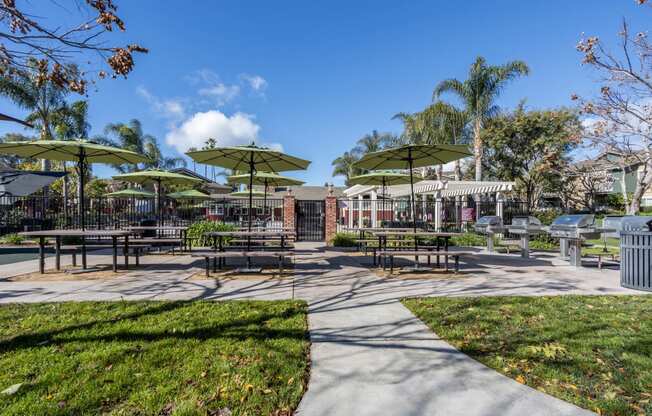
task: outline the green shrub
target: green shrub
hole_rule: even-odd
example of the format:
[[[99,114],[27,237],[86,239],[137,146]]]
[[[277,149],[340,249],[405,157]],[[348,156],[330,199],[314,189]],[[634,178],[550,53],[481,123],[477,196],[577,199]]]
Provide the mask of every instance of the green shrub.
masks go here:
[[[355,247],[357,244],[356,239],[356,235],[352,233],[345,233],[341,232],[336,234],[332,240],[332,245],[336,247]]]
[[[204,237],[204,233],[210,232],[227,231],[235,231],[235,226],[221,222],[207,220],[193,223],[187,230],[187,237],[193,239],[193,245],[200,246],[210,246],[213,242],[209,238]],[[224,240],[228,243],[229,239]]]
[[[452,237],[450,240],[450,246],[460,246],[464,247],[477,246],[486,246],[486,237],[479,234],[468,232],[458,236]]]
[[[559,216],[563,214],[562,210],[556,209],[545,210],[537,211],[532,213],[533,216],[540,220],[543,225],[549,225]]]
[[[17,234],[8,234],[3,237],[3,241],[5,244],[18,245],[22,244],[25,240],[25,238],[24,237]]]

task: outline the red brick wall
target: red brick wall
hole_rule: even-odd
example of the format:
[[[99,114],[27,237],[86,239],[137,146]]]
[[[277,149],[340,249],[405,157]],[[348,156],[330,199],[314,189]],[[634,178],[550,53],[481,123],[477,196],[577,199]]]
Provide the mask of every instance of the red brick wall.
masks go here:
[[[332,240],[335,235],[337,231],[337,198],[333,195],[325,197],[325,238],[326,242],[330,245]]]
[[[284,208],[283,219],[284,224],[284,228],[288,228],[293,230],[297,228],[295,222],[296,221],[295,214],[295,197],[292,195],[285,195],[283,199]]]

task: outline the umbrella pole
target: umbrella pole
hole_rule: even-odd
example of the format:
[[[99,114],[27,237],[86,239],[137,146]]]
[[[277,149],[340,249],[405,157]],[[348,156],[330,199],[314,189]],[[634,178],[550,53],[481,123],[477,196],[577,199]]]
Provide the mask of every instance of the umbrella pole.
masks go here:
[[[249,198],[248,227],[248,231],[251,232],[252,224],[252,214],[253,192],[253,188],[252,190],[253,185],[254,165],[254,157],[253,152],[250,152],[250,164],[249,168],[250,172],[249,185]],[[252,250],[251,249],[251,237],[249,234],[248,239],[248,251]]]
[[[85,153],[83,148],[84,147],[80,148],[80,152],[78,164],[78,169],[79,179],[78,177],[79,185],[79,200],[78,202],[79,216],[81,224],[81,229],[85,231],[85,203],[84,188],[85,166]]]
[[[162,220],[161,193],[161,180],[160,177],[157,181],[157,190],[158,212],[159,226],[162,226]]]
[[[410,181],[411,197],[410,202],[413,225],[413,230],[416,234],[416,215],[415,200],[413,182],[413,162],[411,152],[411,148],[408,153],[408,159],[410,174]]]
[[[267,179],[265,179],[264,184],[264,195],[263,214],[263,218],[266,218],[266,205],[267,187]]]

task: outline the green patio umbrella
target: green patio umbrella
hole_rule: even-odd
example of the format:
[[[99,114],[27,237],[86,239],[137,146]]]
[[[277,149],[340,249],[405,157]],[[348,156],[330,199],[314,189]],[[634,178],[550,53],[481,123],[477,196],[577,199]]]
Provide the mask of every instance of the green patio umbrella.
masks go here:
[[[157,184],[157,198],[159,225],[162,222],[161,207],[162,186],[167,185],[192,185],[202,181],[200,179],[172,172],[156,169],[151,169],[143,171],[127,173],[113,176],[113,179],[140,184]]]
[[[246,146],[237,146],[216,148],[187,152],[186,154],[197,162],[205,164],[213,165],[237,171],[249,172],[249,207],[252,207],[254,177],[257,171],[274,172],[301,170],[307,169],[310,163],[310,161],[287,155],[271,149],[259,147],[253,144]],[[249,209],[248,228],[251,232],[252,220],[252,209]]]
[[[133,189],[125,189],[118,191],[113,192],[104,194],[105,197],[118,198],[129,198],[127,197],[134,198],[154,198],[156,195],[153,193],[148,191]]]
[[[368,153],[352,165],[357,168],[372,170],[383,169],[408,169],[410,180],[410,203],[412,211],[413,228],[416,233],[416,226],[414,194],[414,187],[413,168],[443,164],[473,155],[466,145],[438,144],[410,144],[376,152]]]
[[[270,172],[259,172],[254,173],[253,182],[254,185],[260,185],[264,186],[264,194],[263,213],[266,209],[267,190],[268,186],[291,186],[304,184],[305,182],[292,178],[280,175]],[[228,176],[228,182],[234,184],[244,184],[249,183],[250,175],[248,174],[243,174],[239,175]]]
[[[98,144],[88,140],[71,140],[67,141],[49,140],[10,142],[0,143],[0,154],[10,154],[25,158],[42,159],[62,161],[72,161],[77,163],[77,170],[80,182],[79,191],[79,216],[82,229],[85,229],[84,179],[89,164],[94,163],[119,164],[134,164],[148,161],[147,157],[131,151],[115,147]]]
[[[391,171],[385,170],[387,171],[375,171],[365,174],[352,177],[349,180],[349,184],[354,185],[358,185],[381,186],[381,194],[385,197],[385,191],[387,186],[398,185],[402,185],[410,183],[410,175],[398,172]],[[382,206],[382,215],[384,218],[385,204],[385,200],[383,197]]]
[[[186,190],[173,193],[167,194],[168,197],[177,200],[206,200],[211,199],[211,196],[197,190],[192,189],[190,190]]]

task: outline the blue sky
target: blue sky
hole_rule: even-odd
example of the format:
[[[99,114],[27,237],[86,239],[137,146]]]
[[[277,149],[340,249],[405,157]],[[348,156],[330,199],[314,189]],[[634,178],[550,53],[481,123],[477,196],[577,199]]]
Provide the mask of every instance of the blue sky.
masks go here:
[[[614,41],[623,18],[627,19],[633,30],[647,30],[651,10],[643,10],[634,0],[458,1],[283,1],[232,1],[170,2],[149,0],[119,1],[119,13],[127,23],[127,33],[114,38],[120,43],[137,42],[150,49],[150,54],[137,57],[137,67],[127,80],[103,80],[89,95],[92,134],[100,134],[107,123],[141,119],[146,132],[158,137],[166,154],[175,155],[212,135],[223,144],[244,143],[255,137],[258,142],[281,147],[285,152],[314,161],[308,171],[290,174],[313,184],[342,183],[343,178],[331,178],[331,161],[373,129],[399,133],[402,125],[390,118],[399,111],[417,112],[429,103],[435,83],[448,77],[464,78],[471,62],[479,55],[496,64],[519,58],[530,64],[532,75],[509,85],[498,103],[502,108],[512,108],[523,98],[532,109],[572,105],[570,94],[590,95],[597,90],[596,74],[583,67],[575,46],[583,33]],[[38,14],[70,19],[78,18],[78,9],[66,10],[50,2]],[[0,108],[13,114],[25,114],[1,97]],[[23,129],[3,122],[0,126],[0,134]],[[112,174],[109,168],[97,166],[94,173],[104,176]]]

